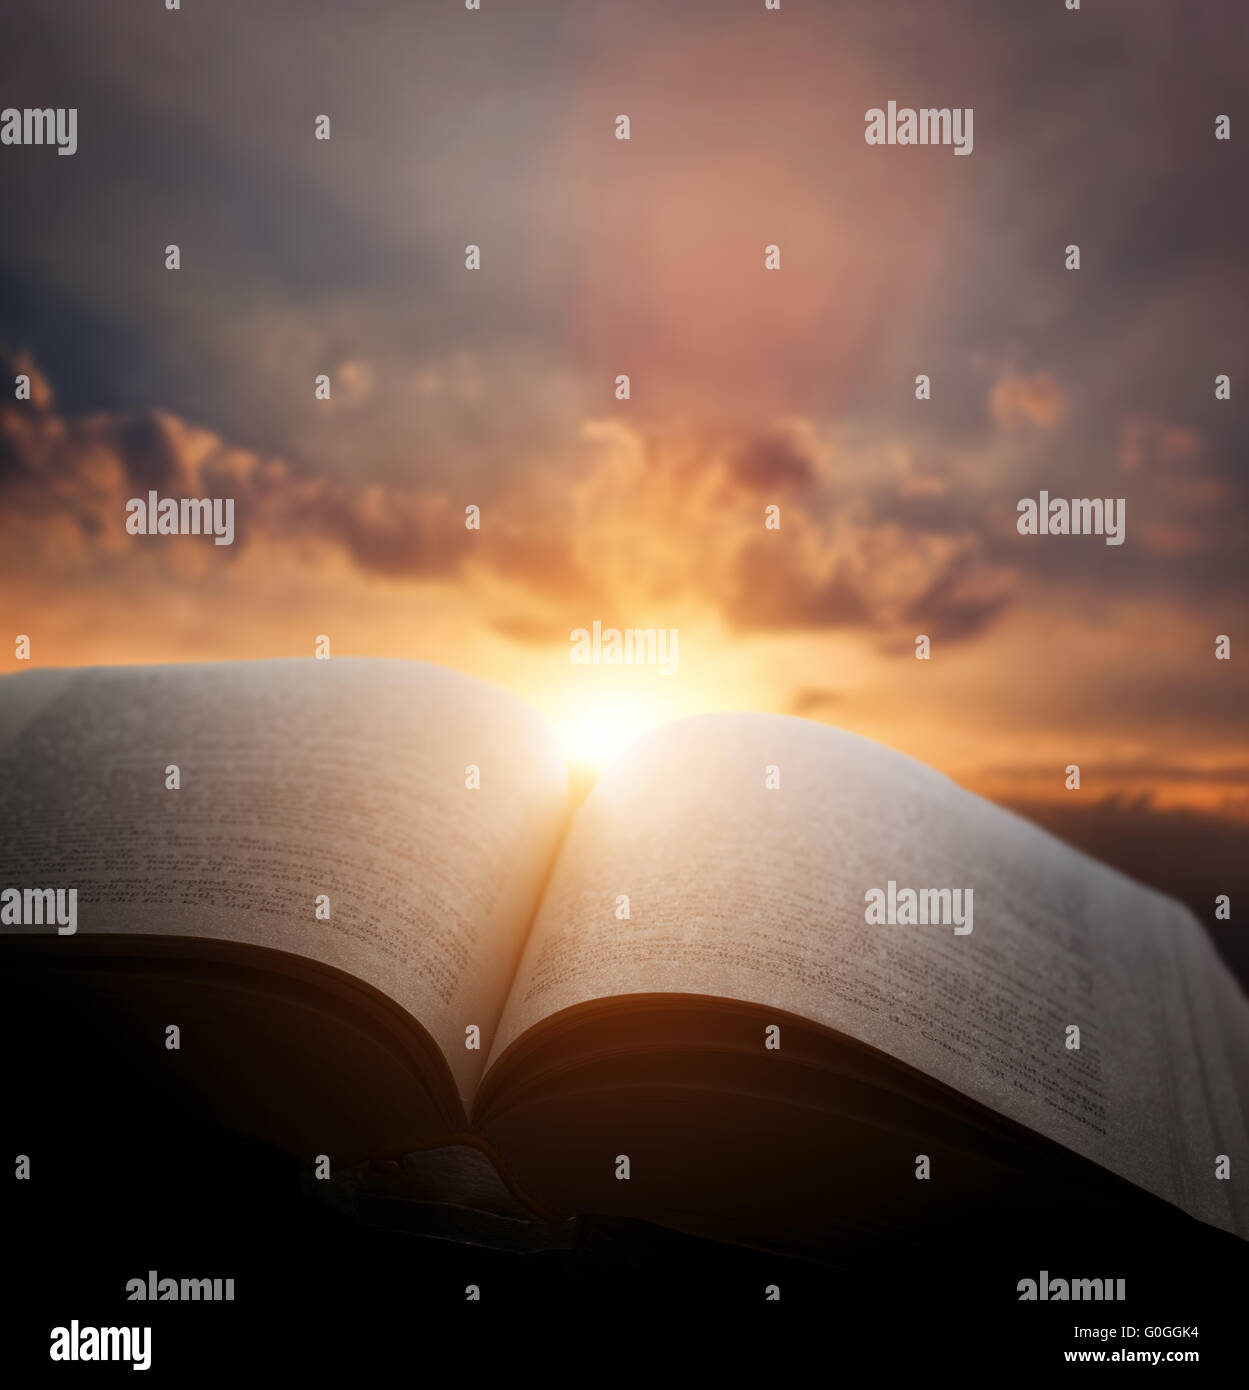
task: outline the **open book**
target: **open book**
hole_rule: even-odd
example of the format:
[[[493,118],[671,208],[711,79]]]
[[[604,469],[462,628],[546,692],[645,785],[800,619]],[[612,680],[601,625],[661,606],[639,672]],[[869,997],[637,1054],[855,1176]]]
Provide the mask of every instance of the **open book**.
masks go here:
[[[604,773],[581,805],[570,811],[565,760],[551,731],[516,698],[460,674],[420,663],[341,659],[28,672],[0,681],[0,887],[76,889],[76,932],[11,920],[0,929],[4,1008],[38,1009],[49,1025],[38,1051],[72,1022],[118,1086],[163,1085],[194,1113],[336,1168],[447,1144],[479,1144],[535,1211],[635,1216],[683,1230],[789,1249],[818,1250],[897,1229],[937,1204],[1114,1176],[1211,1224],[1249,1238],[1249,1006],[1191,914],[908,758],[823,724],[756,714],[695,716],[651,733]],[[873,889],[900,899],[904,889],[974,889],[974,927],[870,920]]]

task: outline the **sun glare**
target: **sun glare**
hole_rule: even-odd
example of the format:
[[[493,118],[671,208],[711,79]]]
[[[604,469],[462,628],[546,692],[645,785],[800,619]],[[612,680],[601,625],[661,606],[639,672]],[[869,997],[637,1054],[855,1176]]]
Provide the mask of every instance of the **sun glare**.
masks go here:
[[[601,705],[572,715],[564,728],[564,743],[569,760],[596,771],[600,770],[640,738],[657,720],[649,717],[646,709],[623,703],[619,705]]]

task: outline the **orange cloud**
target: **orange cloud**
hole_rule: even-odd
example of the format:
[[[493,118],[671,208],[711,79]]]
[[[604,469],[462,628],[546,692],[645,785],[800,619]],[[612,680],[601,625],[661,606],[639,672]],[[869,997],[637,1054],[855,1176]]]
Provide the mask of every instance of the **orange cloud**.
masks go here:
[[[162,411],[67,418],[52,409],[44,402],[0,404],[0,490],[7,504],[0,531],[8,561],[43,576],[50,595],[61,583],[91,580],[90,601],[110,602],[109,585],[202,583],[259,547],[273,564],[324,572],[329,551],[343,555],[359,573],[409,582],[445,580],[474,595],[496,629],[521,642],[559,636],[595,615],[628,619],[680,605],[740,631],[854,628],[889,642],[915,623],[953,639],[975,632],[1002,607],[1014,587],[1011,572],[987,561],[973,527],[941,532],[916,527],[891,514],[890,485],[874,500],[859,494],[856,480],[874,467],[810,420],[786,419],[763,431],[646,436],[616,421],[586,421],[575,461],[522,467],[492,496],[481,496],[481,531],[464,528],[466,498],[413,483],[308,475],[286,461],[232,446],[215,433]],[[161,496],[234,498],[237,541],[226,551],[192,536],[151,540],[126,534],[126,502],[153,489]],[[885,446],[908,482],[914,463],[905,448]],[[780,507],[780,529],[765,528],[765,508]],[[367,391],[367,368],[348,374],[355,388]]]
[[[989,404],[992,417],[998,425],[1009,428],[1023,422],[1039,428],[1051,428],[1064,418],[1067,410],[1067,400],[1063,390],[1048,372],[1038,372],[1030,376],[1007,370],[997,381],[990,395]]]
[[[1147,465],[1157,467],[1172,468],[1193,463],[1200,456],[1203,446],[1201,434],[1189,427],[1171,424],[1152,416],[1133,415],[1123,422],[1120,431],[1117,458],[1119,468],[1132,473]]]

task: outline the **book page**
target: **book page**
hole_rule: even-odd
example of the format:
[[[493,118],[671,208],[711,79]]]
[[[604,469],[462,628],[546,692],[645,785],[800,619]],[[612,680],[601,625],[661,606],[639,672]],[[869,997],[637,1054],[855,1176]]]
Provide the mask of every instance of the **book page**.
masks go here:
[[[334,659],[20,673],[0,683],[0,886],[76,888],[78,931],[214,937],[292,952],[344,970],[376,987],[417,1018],[441,1045],[463,1097],[475,1086],[567,808],[566,766],[551,733],[523,703],[470,677],[416,662]],[[465,1048],[466,1026],[481,1027],[482,1050]],[[480,790],[466,787],[468,765],[480,768]],[[4,932],[56,929],[9,925]],[[176,764],[180,786],[167,786]]]
[[[1249,1233],[1242,1199],[1214,1176],[1216,1154],[1230,1153],[1233,1174],[1249,1161],[1227,1050],[1215,1044],[1216,1010],[1192,992],[1212,968],[1199,926],[1181,906],[1124,878],[911,759],[827,726],[777,716],[717,715],[684,720],[652,735],[603,776],[570,826],[523,957],[491,1059],[542,1018],[580,1002],[630,993],[674,992],[725,997],[790,1011],[869,1044],[1217,1225]],[[972,889],[971,932],[956,933],[953,923],[868,922],[868,891],[894,889]],[[628,897],[628,919],[617,918],[620,894]]]

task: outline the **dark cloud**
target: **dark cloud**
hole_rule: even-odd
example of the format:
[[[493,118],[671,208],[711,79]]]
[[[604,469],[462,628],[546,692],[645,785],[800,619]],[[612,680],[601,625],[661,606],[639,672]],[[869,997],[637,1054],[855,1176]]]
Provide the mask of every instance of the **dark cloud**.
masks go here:
[[[568,631],[556,627],[552,621],[536,619],[519,614],[508,614],[494,620],[491,625],[495,631],[517,643],[536,646],[550,646],[568,640]]]
[[[948,642],[969,638],[984,629],[1011,602],[1013,586],[1011,576],[1005,572],[992,572],[966,564],[960,556],[936,574],[923,592],[909,603],[902,614],[902,623]]]
[[[1169,760],[1163,756],[1159,757],[1128,759],[1115,757],[1098,759],[1086,767],[1086,773],[1101,779],[1120,782],[1133,780],[1152,783],[1200,783],[1212,786],[1233,788],[1246,794],[1246,802],[1249,806],[1249,763],[1239,762],[1213,768],[1207,763],[1189,764]],[[982,775],[989,779],[1002,780],[1035,775],[1036,766],[1021,764],[991,766],[984,769]]]
[[[841,692],[833,689],[820,687],[806,687],[794,692],[789,702],[788,713],[798,717],[814,717],[825,711],[832,709],[843,701],[844,697]]]
[[[1249,824],[1247,818],[1188,808],[1159,808],[1145,795],[1137,797],[1112,796],[1096,802],[1071,798],[1061,802],[1005,800],[1007,805],[1088,854],[1185,903],[1202,923],[1243,986],[1249,989],[1249,936],[1237,925],[1238,903],[1249,903],[1249,857],[1244,853]],[[1233,919],[1226,922],[1214,922],[1214,897],[1223,893],[1232,897]]]
[[[1244,224],[1249,207],[1240,90],[1249,14],[1243,4],[1145,0],[1130,7],[1015,6],[1008,25],[982,1],[807,7],[801,22],[771,24],[762,61],[759,15],[717,3],[497,7],[482,25],[433,0],[361,0],[357,6],[220,0],[157,23],[127,0],[98,0],[87,23],[75,0],[47,0],[24,16],[21,41],[0,52],[7,101],[42,105],[51,90],[77,94],[80,150],[71,160],[9,150],[0,249],[0,336],[38,358],[59,395],[17,407],[0,392],[0,488],[30,516],[58,517],[106,552],[124,490],[230,488],[239,498],[239,543],[323,545],[369,576],[503,580],[495,628],[522,641],[642,604],[701,603],[735,633],[851,629],[894,651],[915,631],[971,642],[1005,619],[1017,594],[1167,602],[1238,617],[1249,604],[1242,536],[1249,505],[1249,416],[1212,396],[1215,370],[1246,381]],[[893,97],[975,107],[975,153],[866,148],[862,112]],[[1015,503],[1039,492],[1128,498],[1126,546],[1019,537]],[[587,465],[583,424],[628,421],[627,456]],[[313,401],[312,379],[324,370],[336,384],[332,403]],[[783,501],[783,530],[763,533],[761,507]],[[635,120],[629,144],[611,138],[622,101]],[[331,113],[333,140],[312,140],[312,116]],[[466,502],[483,506],[482,532],[463,531]],[[462,268],[468,240],[484,248],[480,274]],[[783,270],[762,270],[763,245],[782,246]],[[1214,141],[1213,117],[1232,115],[1234,140]],[[183,270],[163,270],[167,242],[183,246]],[[617,403],[611,384],[630,371],[633,399]],[[932,400],[914,400],[917,373],[932,375]],[[1070,241],[1082,246],[1082,270],[1062,266]]]
[[[151,411],[114,422],[112,428],[114,448],[126,467],[129,481],[137,491],[144,494],[150,489],[160,490],[176,480],[179,472],[179,458],[162,420]]]
[[[5,560],[17,565],[23,553],[36,556],[51,592],[57,583],[67,522],[89,556],[93,546],[102,560],[125,544],[126,501],[154,490],[162,497],[228,497],[235,500],[236,542],[217,555],[221,563],[229,563],[250,546],[335,547],[363,572],[412,579],[448,574],[458,566],[466,540],[463,509],[453,514],[445,495],[418,489],[397,489],[375,484],[351,485],[301,473],[282,461],[235,448],[211,433],[165,413],[98,414],[68,419],[52,407],[33,408],[26,402],[0,401],[0,496],[12,527]],[[173,545],[198,545],[196,538],[173,538]],[[76,547],[74,565],[83,558]]]
[[[826,578],[812,573],[795,553],[773,537],[750,538],[739,548],[726,592],[726,609],[731,621],[741,630],[788,629],[865,626],[870,618],[869,610],[855,584],[839,569]]]
[[[363,480],[355,485],[249,451],[163,411],[66,417],[54,407],[0,403],[0,437],[6,453],[0,489],[14,511],[72,524],[83,544],[111,554],[121,542],[126,501],[132,496],[233,497],[237,541],[221,558],[227,563],[249,546],[331,547],[363,573],[410,581],[488,576],[529,597],[532,612],[506,611],[493,621],[496,630],[520,642],[545,641],[607,613],[627,624],[636,610],[685,601],[715,612],[740,633],[854,628],[888,645],[904,626],[952,641],[980,632],[1010,598],[1011,574],[987,566],[975,536],[947,537],[897,526],[883,506],[843,517],[832,507],[810,443],[793,430],[687,447],[617,429],[602,439],[592,468],[524,470],[484,509],[481,530],[466,530],[464,504],[440,489]],[[766,530],[760,485],[766,473],[786,493],[781,531]],[[39,558],[51,584],[56,577],[56,548]],[[19,544],[38,545],[38,532],[25,531]]]
[[[781,431],[748,440],[733,450],[729,455],[734,478],[742,486],[759,492],[774,493],[809,484],[813,477],[812,463],[794,438]]]

